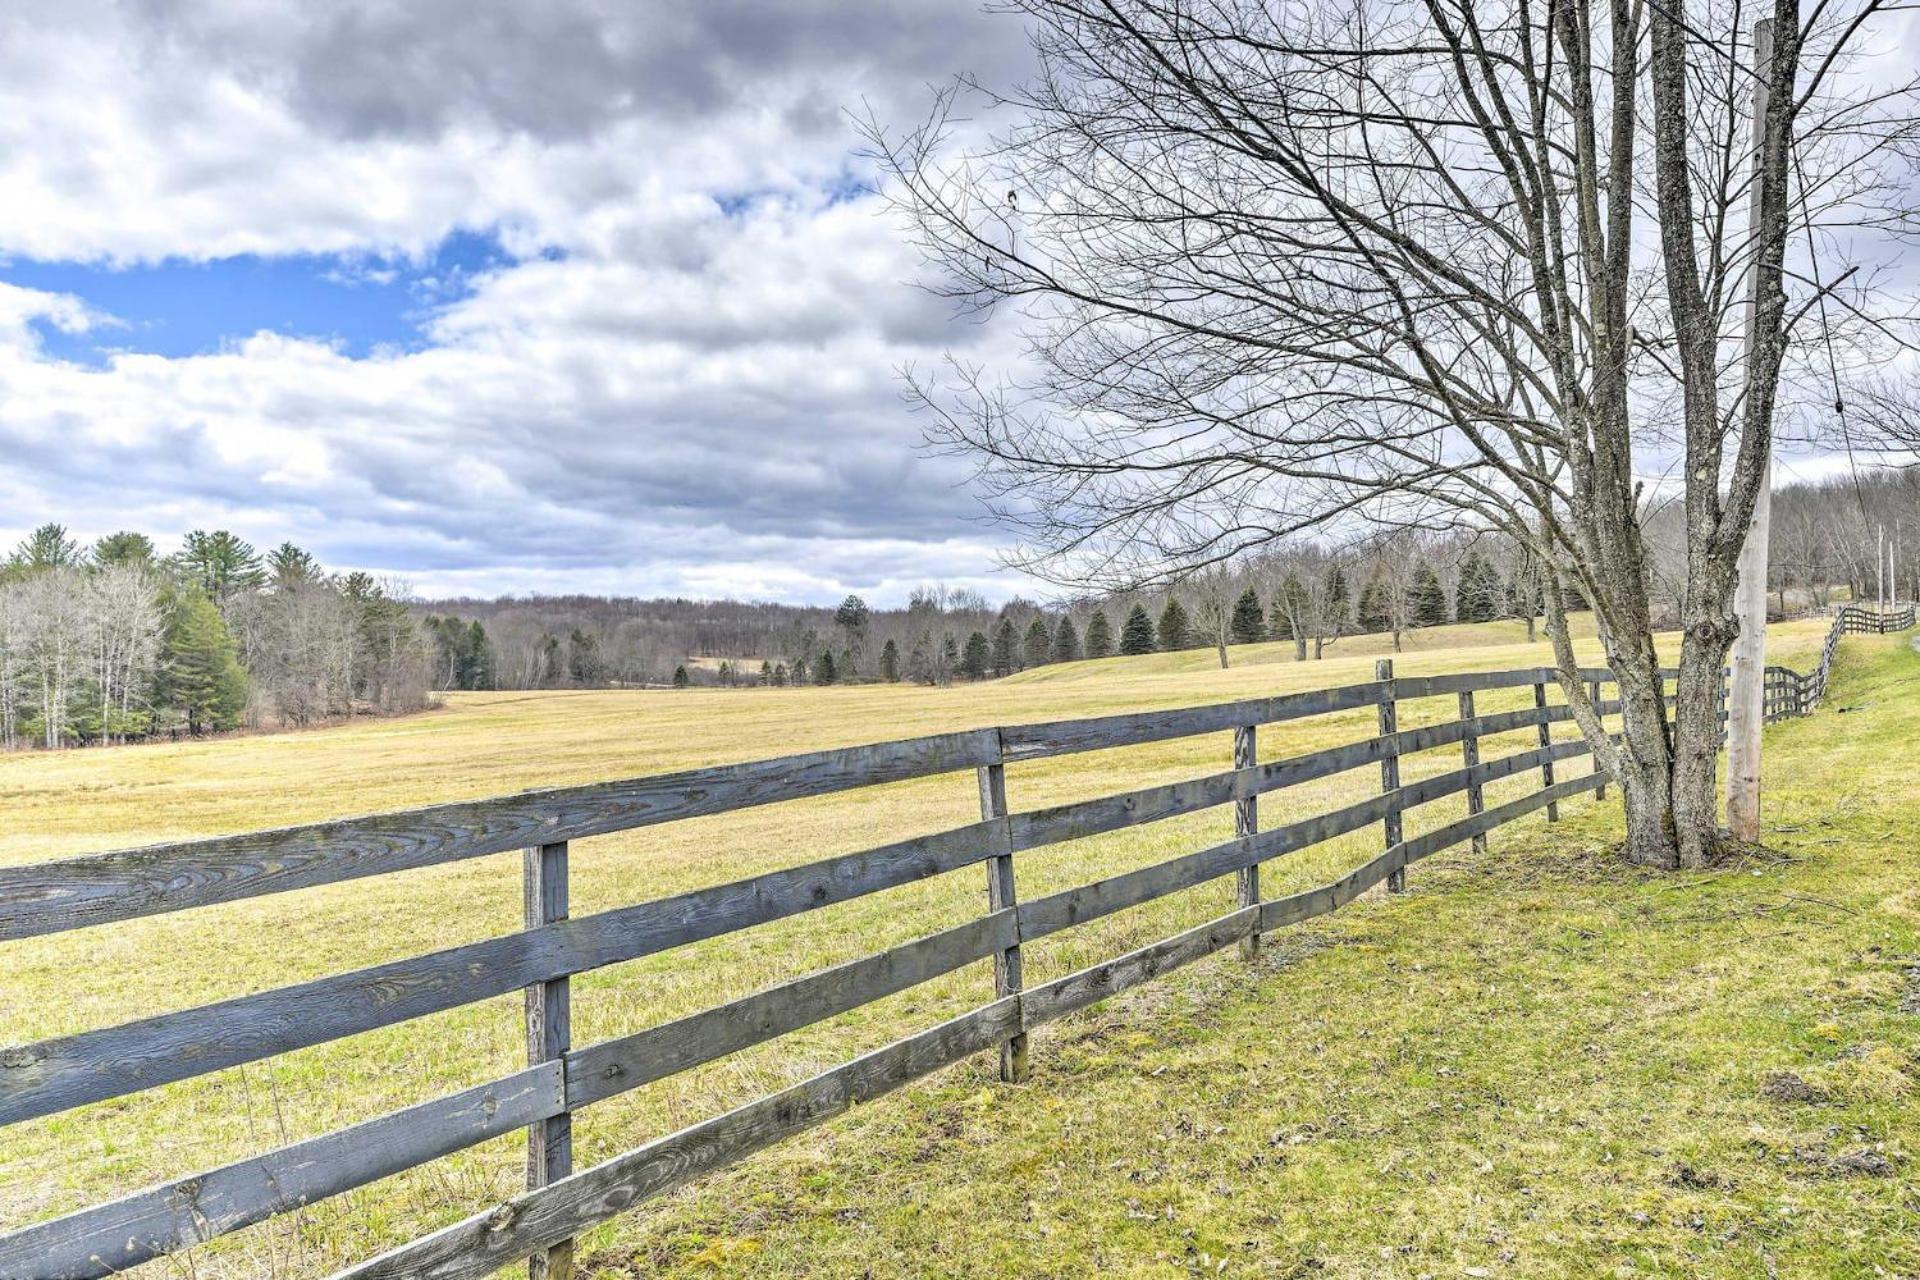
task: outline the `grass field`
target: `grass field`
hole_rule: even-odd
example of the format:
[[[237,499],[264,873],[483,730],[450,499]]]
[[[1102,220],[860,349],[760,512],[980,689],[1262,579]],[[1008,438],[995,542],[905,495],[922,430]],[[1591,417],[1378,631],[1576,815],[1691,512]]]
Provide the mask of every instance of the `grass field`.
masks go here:
[[[1920,901],[1912,839],[1920,818],[1906,763],[1920,737],[1920,659],[1901,637],[1849,637],[1827,709],[1769,731],[1770,857],[1700,876],[1642,876],[1600,852],[1618,829],[1615,806],[1574,801],[1554,828],[1536,817],[1495,833],[1487,855],[1459,849],[1418,866],[1406,898],[1376,898],[1280,937],[1256,966],[1221,956],[1038,1034],[1031,1087],[998,1087],[985,1060],[961,1066],[591,1235],[588,1275],[1308,1276],[1920,1276],[1920,1205],[1906,1160],[1920,1138],[1914,1102],[1920,1002]],[[1287,644],[1243,648],[1224,672],[1208,652],[1075,664],[972,687],[465,695],[430,715],[282,736],[0,760],[0,860],[16,861],[964,727],[1215,701],[1369,679],[1375,648],[1345,641],[1327,661],[1294,664]],[[518,927],[518,860],[490,859],[0,947],[0,1041],[31,1041],[459,943]],[[520,1064],[519,1001],[505,998],[0,1132],[0,1223],[15,1225],[476,1083]],[[957,775],[580,842],[573,859],[576,915],[973,820],[973,780]],[[575,1043],[621,1034],[958,921],[983,908],[982,877],[962,873],[575,979]],[[520,1143],[509,1138],[149,1268],[152,1274],[310,1276],[481,1207],[518,1187]],[[765,1047],[583,1111],[575,1122],[577,1161],[594,1161],[982,1002],[992,987],[983,964]],[[1223,769],[1231,759],[1225,734],[1009,768],[1015,810]],[[1230,832],[1225,810],[1022,855],[1024,897],[1171,856]],[[1028,980],[1038,982],[1221,912],[1231,888],[1218,884],[1028,946]],[[1402,673],[1536,665],[1547,659],[1510,624],[1419,633]],[[1268,866],[1269,895],[1327,880],[1378,850],[1373,829]],[[1262,731],[1262,759],[1369,735],[1370,710]],[[1269,825],[1372,792],[1378,777],[1366,769],[1263,799]],[[1779,628],[1773,659],[1806,667],[1825,630],[1818,621]],[[1769,1072],[1795,1070],[1820,1100],[1779,1103],[1761,1095]],[[1452,718],[1438,699],[1404,709],[1402,726]],[[1445,749],[1408,762],[1407,777],[1458,767]],[[1460,816],[1456,796],[1409,822],[1415,830]],[[1487,758],[1532,745],[1529,733],[1483,744]],[[1536,785],[1513,778],[1488,803]]]

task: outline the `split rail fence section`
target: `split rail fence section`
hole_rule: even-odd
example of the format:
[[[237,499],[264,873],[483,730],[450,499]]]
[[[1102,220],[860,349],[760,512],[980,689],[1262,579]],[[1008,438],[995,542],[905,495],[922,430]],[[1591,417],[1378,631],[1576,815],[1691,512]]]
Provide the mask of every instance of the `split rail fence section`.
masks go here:
[[[1408,865],[1529,813],[1607,785],[1604,772],[1556,780],[1556,765],[1590,753],[1585,741],[1551,734],[1569,715],[1551,668],[1400,678],[1384,660],[1373,682],[1228,704],[986,729],[0,869],[0,942],[518,850],[524,857],[525,931],[110,1027],[0,1050],[0,1124],[19,1123],[503,995],[524,991],[528,1066],[491,1082],[0,1236],[0,1276],[56,1280],[107,1276],[516,1130],[528,1133],[528,1191],[338,1274],[363,1280],[477,1277],[524,1259],[535,1276],[566,1277],[576,1235],[646,1200],[965,1056],[997,1050],[1006,1079],[1025,1077],[1030,1030],[1234,943],[1251,954],[1262,934],[1330,912],[1382,881],[1401,889]],[[666,898],[579,917],[568,916],[569,842],[617,831],[962,770],[977,775],[979,822]],[[986,913],[963,924],[686,1017],[588,1045],[569,1042],[569,977],[966,868],[986,876]],[[973,1010],[786,1089],[576,1172],[571,1163],[573,1115],[593,1104],[991,958],[994,997]],[[1011,811],[1006,771],[1027,761],[1214,733],[1232,733],[1232,768],[1208,776],[1027,812]],[[1022,899],[1016,870],[1029,850],[1231,804],[1235,839],[1061,892]],[[1022,944],[1227,876],[1237,885],[1236,909],[1193,929],[1042,985],[1023,984]],[[1262,898],[1263,862],[1378,823],[1383,851],[1342,878],[1306,892]],[[1328,812],[1261,829],[1257,798],[1316,779],[1377,765],[1380,793]],[[1377,707],[1377,735],[1307,755],[1258,761],[1260,726]],[[1464,793],[1465,816],[1414,836],[1403,833],[1406,811]],[[1410,754],[1458,746],[1461,768],[1405,783],[1399,767]],[[1457,718],[1401,729],[1407,702],[1451,698]],[[1522,799],[1487,807],[1487,783],[1537,772],[1540,786]],[[1534,727],[1534,748],[1483,761],[1480,739]],[[1477,714],[1475,693],[1511,689],[1526,706]],[[1603,667],[1581,673],[1595,695],[1613,678]]]
[[[1910,604],[1898,609],[1886,611],[1848,604],[1838,610],[1824,643],[1819,664],[1812,673],[1802,674],[1784,666],[1770,665],[1765,668],[1763,686],[1764,719],[1768,723],[1792,717],[1810,715],[1825,697],[1832,665],[1841,636],[1848,634],[1883,634],[1907,630],[1915,625],[1915,607]]]

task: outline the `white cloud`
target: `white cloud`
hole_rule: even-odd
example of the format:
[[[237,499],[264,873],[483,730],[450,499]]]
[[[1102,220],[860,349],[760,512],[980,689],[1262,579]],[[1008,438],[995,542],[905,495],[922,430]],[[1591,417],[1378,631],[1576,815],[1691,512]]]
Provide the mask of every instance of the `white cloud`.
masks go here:
[[[930,577],[991,586],[994,547],[950,463],[919,456],[894,371],[953,345],[1007,343],[992,328],[949,323],[944,305],[907,286],[917,264],[870,198],[836,201],[855,142],[842,105],[910,116],[941,74],[1018,58],[1019,29],[959,6],[866,0],[829,11],[753,4],[329,5],[96,2],[8,5],[0,34],[0,255],[114,264],[252,254],[423,254],[452,230],[494,229],[523,260],[487,274],[428,322],[426,349],[355,357],[323,341],[260,332],[203,355],[118,354],[99,369],[54,358],[32,322],[74,331],[110,322],[76,299],[0,285],[0,536],[55,518],[89,534],[129,525],[165,535],[220,524],[260,541],[292,537],[337,565],[401,572],[424,590],[605,590],[830,598],[851,587],[889,598]],[[350,261],[315,270],[375,273]]]

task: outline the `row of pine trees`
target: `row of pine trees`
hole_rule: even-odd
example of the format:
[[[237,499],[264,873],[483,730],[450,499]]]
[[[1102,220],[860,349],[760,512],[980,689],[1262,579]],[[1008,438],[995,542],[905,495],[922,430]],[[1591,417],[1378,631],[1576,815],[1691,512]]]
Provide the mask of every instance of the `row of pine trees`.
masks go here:
[[[1207,647],[1215,638],[1203,633],[1178,595],[1170,594],[1155,615],[1140,601],[1129,605],[1116,631],[1107,607],[1094,608],[1081,629],[1070,611],[1051,618],[1038,611],[1023,626],[1004,614],[994,628],[972,630],[963,642],[953,631],[914,649],[904,662],[897,642],[889,638],[880,651],[877,678],[885,682],[944,683],[950,679],[982,680],[1046,665],[1119,655],[1134,656]],[[1415,628],[1490,621],[1539,613],[1538,591],[1504,579],[1490,558],[1471,550],[1461,561],[1452,599],[1430,563],[1415,566],[1407,592],[1407,624]],[[722,662],[717,673],[721,685],[830,685],[857,681],[857,625],[837,657],[830,647],[786,661],[764,660],[755,674],[745,663]],[[1316,595],[1334,615],[1332,636],[1380,633],[1395,629],[1385,585],[1375,577],[1353,599],[1346,569],[1336,562],[1327,569]],[[1250,584],[1233,601],[1226,641],[1236,645],[1295,639],[1293,619],[1302,616],[1298,599],[1277,601],[1270,610]],[[850,596],[837,616],[865,620],[866,605]],[[1297,597],[1310,594],[1297,577],[1290,576],[1277,591]],[[696,682],[684,663],[675,669],[671,683],[682,689]],[[475,633],[469,641],[483,645],[485,636]]]

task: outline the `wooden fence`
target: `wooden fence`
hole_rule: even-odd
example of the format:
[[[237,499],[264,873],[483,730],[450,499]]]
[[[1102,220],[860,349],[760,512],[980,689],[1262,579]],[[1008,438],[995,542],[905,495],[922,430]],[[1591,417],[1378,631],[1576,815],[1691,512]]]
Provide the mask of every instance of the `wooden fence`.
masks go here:
[[[522,1128],[529,1135],[528,1191],[338,1274],[367,1280],[478,1277],[524,1258],[535,1275],[567,1276],[574,1236],[650,1198],[972,1053],[998,1051],[1005,1079],[1025,1076],[1030,1030],[1234,943],[1253,950],[1262,934],[1333,911],[1382,881],[1401,889],[1408,865],[1534,811],[1606,785],[1604,772],[1556,780],[1556,764],[1590,753],[1584,740],[1554,738],[1551,726],[1570,719],[1551,668],[1398,678],[1385,660],[1370,683],[1227,704],[985,729],[0,869],[0,942],[518,850],[524,851],[524,931],[142,1020],[0,1050],[0,1124],[14,1124],[523,990],[529,1066],[491,1082],[0,1236],[0,1276],[55,1280],[106,1276]],[[977,776],[979,822],[654,901],[568,917],[569,843],[589,836],[958,771]],[[985,869],[987,912],[965,923],[686,1017],[580,1047],[569,1043],[569,977],[970,867]],[[973,1010],[769,1096],[574,1172],[570,1126],[580,1109],[991,958],[994,997]],[[1007,769],[1043,758],[1221,732],[1232,733],[1231,769],[1203,777],[1022,813],[1009,807]],[[1023,854],[1044,846],[1233,804],[1235,839],[1060,892],[1022,900],[1016,873]],[[1225,876],[1237,883],[1236,909],[1197,927],[1042,985],[1023,984],[1021,945]],[[1261,897],[1262,863],[1378,823],[1383,851],[1339,880],[1281,898]],[[1382,790],[1355,804],[1261,830],[1257,797],[1377,764]],[[1293,758],[1258,761],[1259,726],[1377,707],[1377,735]],[[1464,794],[1465,816],[1415,836],[1403,834],[1407,810]],[[1400,778],[1406,756],[1458,745],[1461,767],[1407,783]],[[1456,719],[1400,729],[1408,701],[1454,699]],[[1533,727],[1537,747],[1482,761],[1480,739]],[[1539,789],[1488,808],[1486,784],[1538,772]],[[1530,706],[1477,714],[1475,693],[1509,689]],[[1592,668],[1581,677],[1596,694],[1612,675]]]
[[[1883,634],[1909,629],[1915,625],[1915,608],[1912,604],[1886,611],[1850,604],[1838,609],[1823,646],[1820,660],[1814,672],[1802,674],[1784,666],[1770,665],[1764,670],[1763,695],[1764,717],[1768,723],[1792,717],[1810,715],[1825,697],[1832,664],[1841,636],[1848,634]]]

